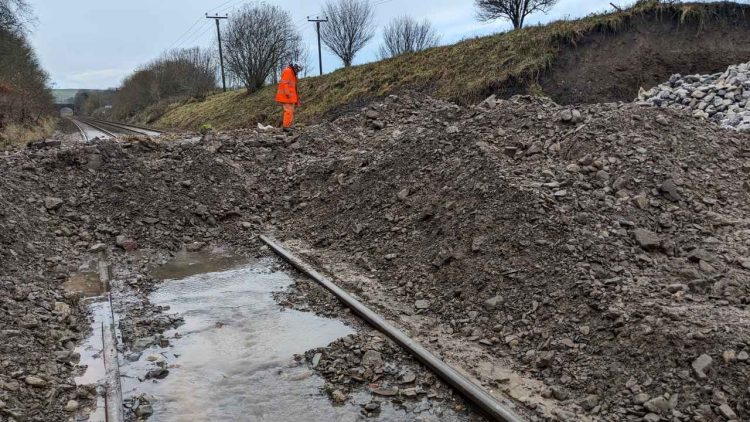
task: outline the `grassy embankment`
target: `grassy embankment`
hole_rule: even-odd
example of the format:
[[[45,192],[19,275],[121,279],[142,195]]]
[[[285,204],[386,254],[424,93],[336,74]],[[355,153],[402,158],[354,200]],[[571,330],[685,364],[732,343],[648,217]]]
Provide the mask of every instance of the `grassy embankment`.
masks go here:
[[[584,35],[596,32],[617,33],[643,17],[652,16],[667,19],[677,19],[681,22],[700,22],[724,15],[744,14],[750,8],[732,3],[661,4],[654,1],[642,3],[620,12],[591,16],[578,20],[560,21],[545,25],[465,41],[391,59],[336,71],[330,74],[301,80],[299,86],[303,104],[299,111],[299,121],[308,122],[330,115],[343,106],[407,89],[426,92],[436,97],[464,104],[477,102],[494,92],[541,92],[536,81],[543,72],[551,67],[560,51],[575,45]],[[280,117],[279,106],[273,102],[276,86],[268,86],[249,96],[244,90],[211,95],[204,100],[172,105],[155,123],[159,126],[195,129],[204,124],[211,124],[214,128],[223,129],[253,126],[257,123],[278,124]]]
[[[12,149],[26,145],[28,142],[35,141],[49,137],[55,130],[57,126],[58,120],[51,117],[40,118],[34,125],[26,125],[15,123],[8,124],[0,133],[0,150]]]

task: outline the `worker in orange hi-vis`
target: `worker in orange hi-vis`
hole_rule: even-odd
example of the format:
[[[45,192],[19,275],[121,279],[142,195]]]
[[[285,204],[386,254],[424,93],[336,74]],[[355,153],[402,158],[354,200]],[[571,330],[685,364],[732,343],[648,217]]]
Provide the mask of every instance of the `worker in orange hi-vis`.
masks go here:
[[[300,65],[294,64],[290,64],[282,73],[276,96],[276,102],[282,104],[284,109],[283,124],[284,130],[290,130],[294,117],[295,107],[300,105],[297,89],[297,84],[298,80],[297,76],[301,69]]]

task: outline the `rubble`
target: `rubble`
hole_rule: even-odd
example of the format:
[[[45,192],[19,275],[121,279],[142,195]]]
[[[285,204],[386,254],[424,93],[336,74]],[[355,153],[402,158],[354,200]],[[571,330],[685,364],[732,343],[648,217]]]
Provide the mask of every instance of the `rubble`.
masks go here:
[[[529,394],[508,393],[531,411],[573,420],[596,419],[619,421],[666,418],[713,420],[734,412],[740,421],[750,418],[746,387],[750,330],[745,323],[750,303],[750,272],[744,264],[749,259],[750,195],[744,170],[750,161],[750,134],[713,127],[675,109],[658,112],[635,104],[580,105],[574,112],[544,99],[521,97],[496,101],[493,108],[459,107],[414,92],[385,98],[321,124],[297,129],[293,135],[257,129],[216,133],[208,143],[189,135],[170,141],[118,143],[103,141],[85,145],[25,150],[0,162],[0,323],[4,344],[0,346],[0,398],[6,409],[42,420],[65,419],[65,405],[78,397],[61,386],[72,384],[73,368],[56,362],[55,352],[67,351],[86,334],[85,313],[60,285],[94,250],[142,272],[123,281],[134,290],[147,291],[156,281],[150,277],[148,256],[219,244],[255,256],[263,252],[255,236],[265,233],[310,244],[307,257],[334,256],[315,265],[347,263],[374,281],[370,287],[356,277],[336,281],[395,323],[422,322],[425,328],[408,330],[418,341],[475,375],[481,352],[542,385],[554,403],[529,401]],[[417,377],[385,369],[395,356],[390,346],[374,348],[370,336],[308,353],[304,358],[326,377],[328,395],[343,401],[356,387],[375,382],[374,390],[400,400],[429,391],[417,367],[403,365]],[[152,331],[172,325],[150,307],[126,318],[122,335],[147,345],[160,340]],[[381,352],[384,378],[360,362],[367,350]],[[701,363],[696,371],[693,361],[700,355],[714,356],[708,370]],[[712,386],[720,386],[724,401],[712,401]],[[58,208],[47,209],[45,198],[65,200]],[[39,376],[46,385],[26,385],[26,376]],[[299,297],[310,301],[316,286],[309,285]],[[719,359],[727,349],[737,352],[734,360]],[[342,309],[332,306],[318,311],[338,315]],[[370,109],[384,125],[373,127]],[[477,376],[494,389],[499,381]],[[92,170],[90,160],[105,163]],[[49,400],[52,389],[64,392]]]
[[[741,64],[730,66],[725,72],[708,75],[693,75],[683,76],[677,73],[671,77],[668,82],[647,90],[641,89],[638,96],[638,102],[663,108],[672,108],[689,111],[693,116],[714,121],[725,127],[740,130],[750,130],[750,62]],[[662,116],[657,118],[660,123],[669,124]]]

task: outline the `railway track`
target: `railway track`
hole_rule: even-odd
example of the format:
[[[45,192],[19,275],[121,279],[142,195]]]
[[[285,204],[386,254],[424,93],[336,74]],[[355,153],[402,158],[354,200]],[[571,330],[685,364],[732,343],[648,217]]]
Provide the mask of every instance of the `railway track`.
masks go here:
[[[79,117],[68,117],[71,121],[79,130],[79,131],[85,143],[95,138],[104,139],[112,139],[116,140],[123,136],[129,136],[131,135],[157,137],[165,132],[139,126],[126,124],[91,118],[77,116]]]
[[[484,416],[493,421],[512,422],[521,422],[525,419],[482,387],[476,384],[451,366],[424,348],[416,341],[389,323],[384,318],[367,307],[327,278],[319,273],[270,237],[261,236],[261,240],[277,255],[307,276],[311,278],[334,295],[366,322],[393,340],[420,361],[435,374],[475,404]],[[124,420],[125,409],[123,405],[123,389],[121,378],[126,372],[121,373],[118,345],[121,341],[118,335],[118,319],[113,306],[110,291],[110,270],[104,259],[100,257],[98,271],[102,289],[106,292],[103,301],[104,317],[101,323],[102,351],[100,357],[103,361],[105,371],[103,380],[106,393],[104,397],[105,421],[110,422],[120,422]]]

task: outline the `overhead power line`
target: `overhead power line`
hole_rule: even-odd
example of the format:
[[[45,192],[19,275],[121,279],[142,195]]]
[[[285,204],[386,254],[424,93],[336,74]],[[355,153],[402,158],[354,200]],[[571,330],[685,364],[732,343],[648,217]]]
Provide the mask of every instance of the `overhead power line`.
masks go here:
[[[211,28],[210,23],[203,18],[203,23],[195,28],[189,36],[185,38],[182,42],[178,43],[176,47],[189,46],[196,41],[202,38]]]
[[[170,45],[166,50],[170,50],[173,47],[198,25],[199,23],[203,21],[202,18],[200,18],[194,22],[190,27],[173,42]]]
[[[220,60],[221,72],[222,77],[223,91],[226,92],[226,81],[224,68],[223,57],[223,51],[221,39],[220,22],[221,20],[228,19],[227,15],[222,16],[218,15],[209,16],[206,12],[206,19],[214,19],[216,23],[217,36],[218,40],[218,44]]]
[[[321,23],[328,23],[328,17],[323,18],[317,17],[312,19],[308,16],[307,21],[316,23],[317,40],[318,44],[319,62],[320,75],[323,75],[322,55],[321,42],[321,34],[320,29]]]

